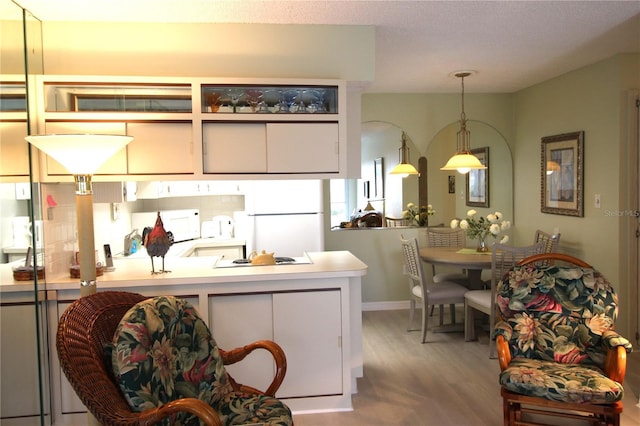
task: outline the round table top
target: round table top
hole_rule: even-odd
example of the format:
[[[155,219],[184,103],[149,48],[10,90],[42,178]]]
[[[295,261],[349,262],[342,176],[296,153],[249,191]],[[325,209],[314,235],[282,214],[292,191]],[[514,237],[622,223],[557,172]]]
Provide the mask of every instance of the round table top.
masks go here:
[[[477,252],[474,248],[469,248],[461,249],[457,247],[424,247],[420,249],[420,257],[426,262],[436,264],[442,264],[459,266],[466,269],[491,269],[491,252],[481,253]]]

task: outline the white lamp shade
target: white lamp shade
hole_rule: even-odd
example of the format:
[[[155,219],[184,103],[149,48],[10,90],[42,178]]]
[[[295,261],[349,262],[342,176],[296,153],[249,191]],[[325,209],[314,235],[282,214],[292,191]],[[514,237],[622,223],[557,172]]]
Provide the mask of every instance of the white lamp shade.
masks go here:
[[[418,172],[414,166],[412,164],[408,163],[400,163],[394,167],[390,173],[391,174],[410,175],[414,174],[412,175],[418,174]]]
[[[453,156],[449,159],[445,166],[439,170],[456,170],[462,173],[466,173],[472,169],[486,169],[487,167],[483,165],[477,157],[469,153],[461,153]]]
[[[95,173],[102,164],[133,140],[132,136],[112,135],[78,134],[29,136],[24,138],[33,145],[60,163],[71,173],[75,175],[90,175]]]

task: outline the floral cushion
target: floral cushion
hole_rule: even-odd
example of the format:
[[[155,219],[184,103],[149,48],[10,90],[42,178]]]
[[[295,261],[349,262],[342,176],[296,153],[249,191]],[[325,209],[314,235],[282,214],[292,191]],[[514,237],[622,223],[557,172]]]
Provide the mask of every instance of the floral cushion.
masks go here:
[[[631,351],[631,343],[614,332],[614,323],[617,316],[618,304],[617,297],[610,284],[599,272],[589,268],[527,265],[513,267],[498,285],[496,296],[496,310],[497,320],[494,335],[503,335],[508,342],[513,360],[512,366],[500,374],[500,383],[515,392],[566,401],[587,400],[597,403],[611,402],[622,398],[622,386],[606,378],[602,372],[608,348],[617,345]],[[539,381],[542,372],[551,372],[544,382]],[[566,364],[581,364],[572,367]]]
[[[193,397],[206,401],[216,409],[221,416],[223,424],[232,425],[252,423],[261,423],[269,425],[288,425],[292,423],[290,410],[277,399],[263,395],[251,395],[234,392],[216,343],[207,326],[190,303],[184,300],[170,296],[161,296],[138,303],[125,314],[115,332],[112,353],[112,368],[117,381],[129,404],[134,411],[143,411],[183,397]],[[165,425],[195,425],[199,423],[196,417],[187,413],[179,413],[164,421]]]
[[[623,388],[621,384],[608,378],[596,367],[573,364],[567,364],[523,358],[515,358],[500,375],[500,384],[510,391],[521,394],[546,398],[547,399],[566,402],[599,404],[610,403],[620,400],[623,396]]]

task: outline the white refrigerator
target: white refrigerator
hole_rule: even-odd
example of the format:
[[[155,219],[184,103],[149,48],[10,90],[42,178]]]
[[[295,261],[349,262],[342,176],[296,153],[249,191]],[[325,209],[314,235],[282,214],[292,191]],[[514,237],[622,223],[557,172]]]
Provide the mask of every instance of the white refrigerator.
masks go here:
[[[268,253],[273,252],[275,256],[300,257],[306,252],[320,251],[324,250],[324,223],[322,185],[322,180],[276,180],[254,181],[249,184],[245,196],[245,217],[242,221],[244,226],[237,226],[247,243],[247,255],[256,250],[259,254],[263,249]]]

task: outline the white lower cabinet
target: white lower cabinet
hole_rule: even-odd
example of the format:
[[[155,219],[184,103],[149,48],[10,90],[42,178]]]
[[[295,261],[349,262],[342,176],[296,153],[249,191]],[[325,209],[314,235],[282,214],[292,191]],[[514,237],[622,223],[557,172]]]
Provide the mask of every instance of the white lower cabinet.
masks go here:
[[[335,395],[343,393],[343,373],[341,308],[340,291],[335,290],[309,291],[221,296],[210,296],[209,322],[215,339],[222,349],[229,349],[262,339],[273,340],[283,348],[287,361],[287,373],[283,383],[276,396],[280,398],[293,398]],[[274,368],[271,356],[267,352],[253,354],[238,365],[228,367],[229,373],[239,382],[265,390],[273,377]]]
[[[35,336],[42,335],[36,333],[36,317],[33,296],[13,297],[15,295],[2,295],[2,309],[0,309],[0,370],[2,375],[0,382],[0,423],[4,426],[38,424],[41,410],[40,403],[40,389],[38,377],[39,371],[42,371],[42,378],[46,381],[47,372],[45,352],[46,346],[42,345],[41,349],[42,365],[38,366],[38,353]],[[49,393],[43,395],[42,401],[46,403]],[[43,318],[44,310],[40,309],[39,319]],[[44,412],[49,413],[48,407],[44,407]],[[41,388],[46,390],[46,385]]]
[[[287,357],[287,373],[278,394],[280,398],[334,395],[343,393],[342,370],[342,345],[340,295],[340,291],[315,291],[313,292],[279,293],[273,294],[273,340],[282,346]]]

